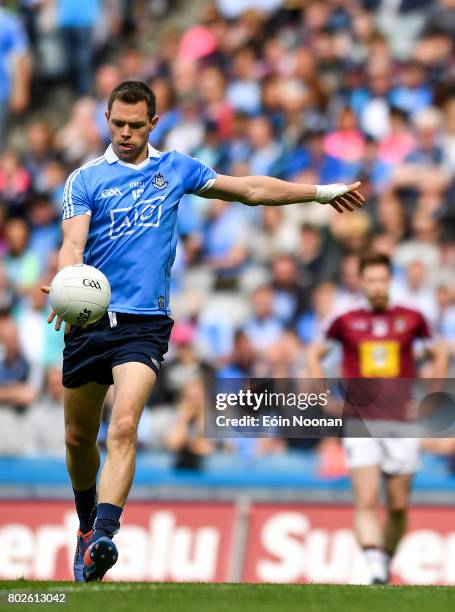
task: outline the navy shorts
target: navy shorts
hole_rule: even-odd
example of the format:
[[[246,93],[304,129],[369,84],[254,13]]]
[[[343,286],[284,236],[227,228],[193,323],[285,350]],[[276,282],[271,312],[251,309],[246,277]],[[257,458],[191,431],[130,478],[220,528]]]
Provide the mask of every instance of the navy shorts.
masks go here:
[[[112,327],[107,312],[99,321],[85,328],[78,326],[72,326],[69,335],[65,337],[65,346],[63,354],[63,386],[70,388],[78,387],[90,382],[96,382],[102,385],[113,385],[112,367],[129,362],[140,362],[146,364],[158,374],[163,358],[168,349],[168,342],[173,324],[173,320],[169,316],[163,315],[150,316],[116,313],[116,325]]]

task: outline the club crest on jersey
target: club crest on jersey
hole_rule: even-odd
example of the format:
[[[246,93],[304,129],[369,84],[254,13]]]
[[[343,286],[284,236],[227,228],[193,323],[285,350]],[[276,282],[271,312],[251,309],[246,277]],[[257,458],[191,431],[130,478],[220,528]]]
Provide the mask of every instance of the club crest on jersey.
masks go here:
[[[157,173],[153,178],[152,185],[156,188],[160,190],[162,190],[166,188],[168,184],[167,180],[165,178],[162,173]]]
[[[396,319],[395,322],[395,330],[397,333],[401,333],[405,331],[406,329],[406,321],[405,319],[400,317],[401,318]]]

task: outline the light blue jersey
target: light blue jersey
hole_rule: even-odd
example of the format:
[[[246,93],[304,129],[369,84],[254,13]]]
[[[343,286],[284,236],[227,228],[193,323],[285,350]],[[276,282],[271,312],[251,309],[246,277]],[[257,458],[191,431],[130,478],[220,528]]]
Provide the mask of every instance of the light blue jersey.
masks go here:
[[[180,200],[185,193],[201,194],[215,184],[216,172],[195,159],[175,151],[160,153],[149,145],[149,157],[139,165],[121,162],[110,145],[103,156],[74,171],[67,180],[64,193],[63,220],[79,215],[91,214],[90,230],[84,254],[84,262],[101,270],[111,282],[112,295],[109,310],[114,312],[138,314],[170,314],[169,299],[171,269],[175,258],[177,238],[177,210]]]

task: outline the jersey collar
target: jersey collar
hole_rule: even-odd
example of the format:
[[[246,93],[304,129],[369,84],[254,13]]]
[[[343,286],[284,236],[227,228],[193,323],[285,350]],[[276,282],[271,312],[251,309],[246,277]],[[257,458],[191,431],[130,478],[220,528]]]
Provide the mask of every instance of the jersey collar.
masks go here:
[[[388,305],[386,311],[382,311],[385,313],[389,312],[389,311],[398,306],[398,303],[389,295]],[[365,298],[363,298],[364,302],[364,306],[363,304],[364,309],[370,312],[375,312],[372,307],[368,300]]]
[[[124,162],[119,159],[112,146],[112,144],[109,145],[104,154],[106,160],[110,165],[117,162],[122,165],[135,169],[139,170],[145,166],[149,163],[149,159],[153,157],[160,157],[160,152],[158,151],[149,143],[148,146],[148,158],[139,164],[133,164],[126,162]]]

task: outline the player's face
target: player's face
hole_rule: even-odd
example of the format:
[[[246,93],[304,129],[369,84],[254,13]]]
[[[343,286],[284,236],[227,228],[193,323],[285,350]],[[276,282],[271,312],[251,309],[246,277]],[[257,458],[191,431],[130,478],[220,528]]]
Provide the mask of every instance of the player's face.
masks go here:
[[[382,310],[387,308],[389,299],[390,277],[389,269],[384,265],[372,265],[366,267],[362,273],[361,280],[363,290],[372,308],[376,310]]]
[[[147,106],[145,101],[141,101],[134,104],[129,104],[117,99],[113,103],[110,114],[106,113],[109,129],[111,141],[115,152],[121,161],[138,164],[147,158],[147,152],[149,133],[155,126],[158,120],[158,115],[149,120],[147,112]]]

